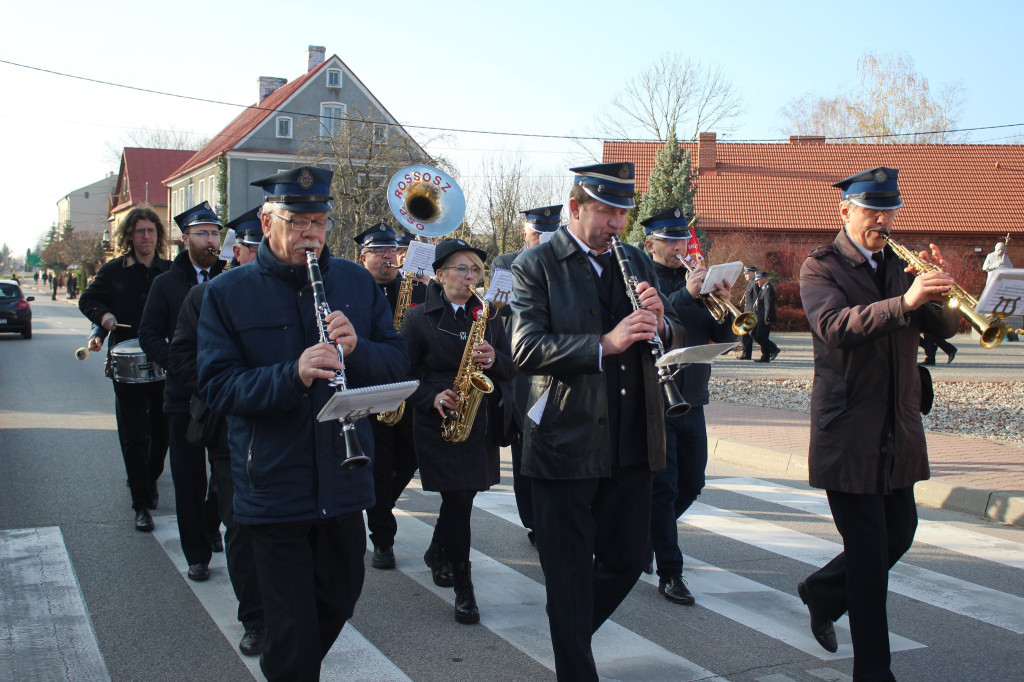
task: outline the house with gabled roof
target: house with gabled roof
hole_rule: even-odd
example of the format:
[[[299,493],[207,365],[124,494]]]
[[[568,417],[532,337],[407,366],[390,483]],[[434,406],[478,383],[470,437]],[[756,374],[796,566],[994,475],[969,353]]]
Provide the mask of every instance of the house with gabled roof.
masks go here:
[[[306,72],[290,82],[283,78],[259,77],[259,101],[244,110],[201,149],[165,177],[172,216],[205,199],[210,200],[225,220],[234,218],[262,202],[262,192],[250,182],[308,162],[312,150],[317,150],[317,139],[327,140],[338,134],[351,118],[372,122],[372,141],[379,144],[406,140],[424,159],[427,155],[371,92],[336,54],[326,59],[323,46],[309,46]],[[325,152],[317,164],[330,167],[338,161]]]
[[[163,179],[195,154],[195,150],[185,150],[125,147],[122,152],[119,170],[113,189],[109,194],[109,204],[107,214],[110,235],[114,234],[115,228],[129,211],[137,206],[148,205],[154,210],[169,229],[168,253],[162,255],[167,258],[177,252],[173,245],[179,241],[180,232],[170,219],[174,214],[169,211],[166,188],[163,184]]]
[[[839,192],[830,185],[862,170],[882,166],[899,169],[899,186],[904,203],[892,236],[912,247],[934,242],[949,252],[977,260],[977,268],[996,242],[1011,236],[1007,251],[1014,265],[1024,266],[1024,197],[1019,189],[1024,177],[1024,145],[945,144],[863,144],[827,143],[824,137],[792,136],[787,143],[721,143],[714,132],[699,134],[699,140],[680,144],[689,153],[697,187],[694,203],[700,226],[711,235],[741,232],[760,232],[767,247],[766,264],[772,261],[772,249],[802,245],[805,254],[817,245],[830,242],[841,227],[838,211]],[[635,162],[637,193],[642,193],[655,164],[655,155],[664,142],[604,142],[603,162]]]

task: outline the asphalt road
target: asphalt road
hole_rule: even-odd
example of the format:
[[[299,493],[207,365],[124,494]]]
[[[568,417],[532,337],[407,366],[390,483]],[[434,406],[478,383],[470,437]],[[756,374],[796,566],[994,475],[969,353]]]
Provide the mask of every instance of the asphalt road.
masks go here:
[[[83,343],[89,325],[70,304],[36,301],[34,339],[0,335],[0,679],[252,680],[256,663],[239,655],[233,602],[222,565],[214,564],[211,582],[199,584],[186,581],[173,519],[173,493],[168,471],[161,480],[156,534],[135,532],[113,418],[113,395],[97,355],[78,363],[72,353]],[[739,682],[849,680],[852,668],[845,618],[837,626],[841,647],[837,655],[826,654],[809,636],[806,613],[794,593],[797,582],[837,550],[839,540],[820,493],[799,482],[713,462],[706,491],[679,523],[689,582],[699,605],[681,608],[662,599],[653,583],[642,580],[594,641],[599,670],[610,679],[637,680],[724,679]],[[536,557],[515,517],[509,464],[504,462],[503,485],[479,497],[473,519],[474,575],[483,618],[479,626],[459,626],[451,616],[452,591],[434,588],[421,559],[440,499],[413,486],[399,503],[398,571],[369,569],[355,616],[326,660],[323,679],[392,680],[554,680],[543,609],[543,577]],[[916,544],[890,579],[889,614],[895,673],[900,680],[1019,680],[1024,664],[1024,531],[937,510],[924,510]],[[46,587],[59,581],[60,565],[67,565],[60,594],[40,597]],[[786,341],[779,362],[800,352]]]

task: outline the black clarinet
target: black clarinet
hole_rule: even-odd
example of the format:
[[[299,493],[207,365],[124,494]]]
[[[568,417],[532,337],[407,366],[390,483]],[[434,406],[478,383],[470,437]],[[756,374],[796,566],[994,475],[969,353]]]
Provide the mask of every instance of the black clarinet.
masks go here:
[[[331,344],[327,331],[326,318],[331,312],[326,296],[317,256],[313,250],[306,250],[307,266],[314,299],[315,315],[318,327],[320,342]],[[362,467],[370,463],[370,458],[363,453],[354,425],[350,419],[344,418],[341,420],[346,450],[341,466],[346,469],[352,469]],[[334,377],[328,380],[328,385],[338,391],[347,390],[347,381],[344,367],[334,371]],[[340,362],[344,365],[344,353],[340,344],[332,344],[335,348]]]
[[[672,379],[674,374],[668,367],[663,366],[656,368],[665,401],[666,415],[671,417],[680,416],[689,411],[691,406],[686,401],[681,392]],[[636,288],[640,281],[625,249],[617,237],[611,236],[611,249],[620,268],[631,303],[634,310],[644,309],[636,292]],[[664,344],[656,331],[653,338],[648,340],[651,354],[656,363],[665,353]]]

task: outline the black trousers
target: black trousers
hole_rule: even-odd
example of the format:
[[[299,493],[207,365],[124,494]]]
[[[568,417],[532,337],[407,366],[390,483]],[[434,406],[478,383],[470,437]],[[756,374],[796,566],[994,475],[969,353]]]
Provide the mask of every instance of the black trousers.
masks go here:
[[[209,564],[212,552],[207,532],[209,523],[206,500],[208,488],[207,469],[207,457],[205,448],[196,447],[186,442],[185,435],[190,419],[189,413],[168,413],[170,428],[170,461],[172,478],[174,483],[176,512],[181,546],[187,562],[190,566],[197,563]]]
[[[225,451],[211,450],[211,464],[213,476],[217,484],[217,496],[219,517],[226,529],[224,540],[228,573],[238,604],[238,620],[247,628],[264,625],[265,619],[253,552],[250,527],[235,523],[233,515],[233,485],[231,477],[229,452]]]
[[[752,358],[753,338],[753,332],[741,335],[740,339],[742,346],[742,352],[741,357],[748,359]]]
[[[374,435],[375,451],[373,466],[373,475],[376,504],[367,511],[367,523],[370,533],[370,539],[374,546],[393,546],[397,530],[397,523],[393,511],[397,501],[416,472],[417,464],[412,435],[411,407],[407,406],[407,413],[399,423],[392,427],[377,422],[375,417],[371,417]]]
[[[954,345],[945,340],[928,333],[923,333],[919,341],[919,346],[925,351],[926,360],[934,363],[937,349],[940,348],[948,355],[958,350]]]
[[[757,342],[760,348],[761,357],[766,359],[773,353],[779,350],[777,345],[769,339],[770,331],[770,327],[762,322],[758,322],[753,331],[753,340]]]
[[[132,498],[132,507],[136,510],[151,508],[152,495],[157,491],[157,481],[162,473],[168,448],[168,422],[163,410],[164,381],[136,384],[113,381],[115,397],[115,412],[121,448]]]
[[[445,555],[450,562],[455,563],[468,561],[471,547],[471,515],[476,491],[445,491],[440,493],[442,500],[432,538],[432,545],[439,544],[444,549]]]
[[[895,490],[891,495],[873,494],[856,494],[826,491],[837,529],[843,537],[844,551],[806,579],[806,587],[810,600],[826,615],[834,620],[848,612],[854,653],[853,680],[892,680],[886,605],[888,586],[888,572],[911,546],[917,526],[917,515],[913,487]]]
[[[550,630],[558,680],[596,682],[598,677],[591,647],[592,635],[611,615],[635,584],[648,560],[651,499],[651,473],[646,464],[624,468],[613,467],[611,477],[597,479],[557,480],[534,478],[532,482],[537,545],[545,578]]]
[[[511,452],[513,476],[513,486],[518,512],[523,526],[533,533],[535,527],[533,507],[532,479],[520,473],[522,460],[523,442],[521,438],[516,442],[511,444],[510,448]]]
[[[363,585],[366,538],[362,512],[354,512],[324,521],[298,522],[250,526],[250,531],[264,609],[266,630],[260,662],[262,672],[269,681],[319,682],[321,663],[354,610]]]

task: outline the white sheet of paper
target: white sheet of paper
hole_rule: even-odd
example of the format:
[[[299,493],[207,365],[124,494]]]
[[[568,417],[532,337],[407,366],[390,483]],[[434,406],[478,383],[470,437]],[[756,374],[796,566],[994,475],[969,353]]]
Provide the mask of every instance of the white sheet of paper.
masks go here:
[[[709,267],[700,291],[701,294],[707,294],[713,292],[720,282],[726,281],[731,289],[735,283],[743,269],[743,263],[739,261],[728,263],[716,264]]]
[[[995,271],[980,296],[976,312],[988,315],[994,313],[1006,316],[1019,315],[1024,312],[1024,269],[1014,268],[1003,268]]]
[[[323,407],[317,417],[318,421],[326,421],[344,418],[356,419],[377,413],[396,410],[400,404],[414,392],[419,384],[417,380],[372,386],[337,391]]]
[[[701,363],[709,363],[724,353],[736,347],[738,343],[716,343],[675,349],[664,354],[655,364],[660,367],[664,366],[687,365]]]
[[[550,389],[546,389],[537,401],[530,409],[526,415],[535,423],[539,425],[546,405]]]
[[[496,269],[491,274],[490,284],[484,298],[490,302],[498,302],[504,304],[508,304],[511,299],[513,284],[513,276],[510,270],[504,269]]]
[[[418,276],[432,277],[434,273],[432,266],[435,256],[435,245],[424,242],[414,241],[409,244],[406,258],[401,269],[405,272]]]

